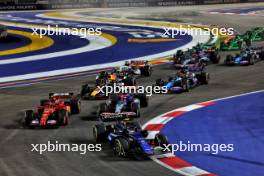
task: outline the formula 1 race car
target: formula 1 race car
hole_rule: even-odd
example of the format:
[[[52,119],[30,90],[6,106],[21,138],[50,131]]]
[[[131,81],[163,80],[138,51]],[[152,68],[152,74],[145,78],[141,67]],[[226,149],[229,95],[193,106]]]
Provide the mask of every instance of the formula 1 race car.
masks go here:
[[[73,93],[51,93],[48,100],[41,100],[40,102],[40,106],[37,107],[37,111],[31,110],[26,110],[25,113],[25,121],[24,123],[25,127],[33,128],[36,127],[55,127],[68,125],[69,121],[69,115],[72,114],[76,114],[80,113],[81,109],[81,103],[79,98],[74,96]]]
[[[149,76],[151,76],[152,72],[152,67],[150,63],[148,62],[150,61],[144,60],[135,60],[133,61],[127,61],[125,62],[125,66],[128,66],[132,73],[136,75]]]
[[[105,92],[105,88],[102,87],[102,92],[101,89],[98,87],[99,86],[86,84],[82,86],[81,92],[80,96],[81,94],[82,99],[89,100],[95,100],[106,99],[107,97],[106,93]]]
[[[197,61],[196,59],[192,59],[188,60],[183,61],[183,63],[179,64],[180,63],[176,64],[175,63],[175,67],[177,70],[186,69],[193,72],[196,72],[204,70],[204,69],[206,65],[205,63],[200,60],[201,61]]]
[[[0,39],[5,38],[6,38],[8,34],[6,26],[0,24]]]
[[[105,86],[108,85],[112,85],[105,79],[101,78],[97,78],[96,80],[96,84],[95,85],[87,84],[82,85],[81,92],[80,94],[82,99],[90,100],[105,99],[107,98]]]
[[[263,41],[264,39],[264,28],[262,27],[256,27],[248,31],[244,34],[246,38],[252,41]]]
[[[245,45],[245,41],[244,36],[238,35],[236,36],[232,36],[228,37],[223,41],[221,43],[220,49],[223,51],[231,51],[238,50],[242,49]]]
[[[243,49],[240,53],[235,55],[236,56],[228,55],[227,54],[226,60],[225,58],[224,64],[230,66],[239,65],[244,66],[253,65],[257,62],[263,60],[264,60],[263,54],[264,56],[264,52],[263,48],[246,48],[248,49]]]
[[[104,119],[116,117],[130,117],[128,118],[135,117],[140,117],[140,109],[141,105],[145,105],[145,108],[148,104],[148,100],[146,96],[146,95],[141,94],[139,95],[125,94],[121,94],[117,95],[118,94],[112,94],[107,102],[105,103],[100,104],[98,111],[98,116],[100,119]]]
[[[136,79],[131,69],[127,66],[122,66],[120,67],[118,68],[120,69],[115,69],[114,72],[117,76],[117,82],[118,84],[123,83],[124,86],[135,86],[136,84]]]
[[[219,49],[220,47],[217,47],[217,44],[213,45],[214,44],[202,44],[198,43],[193,49],[195,51],[196,57],[204,63],[206,64],[210,63],[210,62],[214,64],[218,64],[221,58],[220,54],[219,53]],[[220,44],[218,45],[220,46]]]
[[[96,142],[102,142],[107,141],[111,146],[113,148],[114,154],[120,157],[133,157],[138,158],[138,156],[151,156],[157,154],[157,152],[161,153],[164,146],[168,144],[167,137],[159,133],[155,135],[155,139],[147,139],[148,131],[142,129],[138,122],[130,121],[122,120],[124,121],[119,121],[112,124],[101,123],[94,126],[93,129],[93,135]]]
[[[107,84],[113,84],[117,82],[118,81],[117,76],[117,74],[113,72],[109,72],[103,71],[97,76],[96,75],[96,79],[95,83],[96,85]]]
[[[80,94],[83,99],[103,99],[107,98],[107,95],[105,93],[105,88],[102,87],[118,85],[119,86],[135,86],[136,84],[136,80],[133,74],[130,74],[127,69],[122,67],[120,70],[115,69],[111,72],[102,71],[98,76],[96,76],[95,84],[86,84],[82,85]],[[128,66],[123,66],[126,67]]]
[[[210,63],[216,64],[219,63],[219,62],[221,58],[219,54],[218,50],[212,49],[204,51],[201,47],[197,45],[198,46],[194,48],[186,51],[184,53],[182,50],[178,50],[176,54],[174,55],[173,60],[175,62],[173,62],[176,68],[176,69],[180,69],[184,67],[189,64],[200,63],[207,65]]]
[[[173,77],[169,77],[167,82],[161,79],[157,79],[156,82],[155,86],[164,87],[167,91],[169,93],[177,93],[188,92],[189,90],[190,89],[200,85],[207,84],[209,83],[209,79],[210,79],[209,73],[208,73],[204,71],[197,72],[193,72],[182,70],[181,70],[177,72],[177,74]]]

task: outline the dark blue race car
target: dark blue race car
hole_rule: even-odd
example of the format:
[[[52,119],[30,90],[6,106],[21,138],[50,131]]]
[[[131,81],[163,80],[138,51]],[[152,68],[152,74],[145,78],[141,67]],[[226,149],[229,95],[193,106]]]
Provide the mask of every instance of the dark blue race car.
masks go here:
[[[154,140],[147,139],[148,131],[142,129],[138,122],[132,121],[126,121],[122,120],[124,121],[119,121],[112,124],[107,124],[103,122],[94,126],[93,131],[94,139],[98,142],[108,141],[116,155],[122,157],[127,157],[132,156],[137,158],[139,156],[150,156],[158,153],[157,152],[161,153],[164,146],[168,144],[167,138],[161,134],[157,133]]]

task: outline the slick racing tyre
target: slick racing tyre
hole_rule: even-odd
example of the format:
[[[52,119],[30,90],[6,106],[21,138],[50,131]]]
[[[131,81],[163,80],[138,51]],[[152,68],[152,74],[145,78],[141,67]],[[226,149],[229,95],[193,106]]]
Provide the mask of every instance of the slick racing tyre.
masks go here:
[[[115,155],[119,156],[120,157],[124,157],[128,156],[129,149],[130,147],[129,143],[125,138],[119,137],[114,140],[114,144],[113,148]]]
[[[227,55],[225,60],[224,61],[225,66],[226,65],[230,65],[231,61],[233,60],[233,56],[231,55]]]
[[[81,97],[84,97],[85,95],[90,93],[91,89],[89,86],[90,85],[85,84],[87,85],[83,85],[81,91]]]
[[[100,117],[101,113],[108,112],[109,112],[109,109],[107,104],[105,103],[101,103],[99,106],[97,114],[98,117]]]
[[[105,140],[106,134],[106,128],[104,124],[98,124],[94,126],[93,129],[93,136],[95,141],[97,142],[101,142]]]
[[[40,100],[40,106],[44,106],[46,104],[50,102],[50,100]]]
[[[189,92],[190,88],[190,80],[186,79],[182,81],[182,85],[183,89],[185,92]]]
[[[141,70],[142,75],[148,77],[150,77],[152,74],[152,67],[148,65],[148,66],[143,67]]]
[[[203,84],[208,84],[210,79],[210,77],[209,73],[205,72],[202,72],[199,76],[198,78],[200,83]]]
[[[29,110],[25,111],[25,117],[24,126],[27,127],[31,128],[32,126],[31,125],[31,121],[34,120],[34,114],[33,110]]]
[[[77,99],[73,99],[70,101],[71,113],[72,114],[79,114],[81,111],[81,102],[79,98],[75,98]]]
[[[156,82],[156,86],[160,86],[160,87],[165,85],[165,82],[161,79],[157,79]]]
[[[136,116],[137,118],[140,117],[140,108],[139,104],[135,103],[132,103],[131,106],[131,111],[136,113]]]
[[[134,96],[140,100],[140,106],[143,107],[148,107],[148,96],[147,98],[146,94],[136,94],[138,95]]]
[[[249,63],[250,65],[254,65],[255,61],[254,57],[252,55],[249,59]]]
[[[59,125],[64,126],[68,125],[69,121],[69,114],[66,110],[62,109],[60,110],[58,110],[57,116],[57,120]]]
[[[167,137],[162,134],[159,133],[155,135],[154,143],[156,147],[157,146],[158,146],[163,148],[165,144],[166,146],[168,144],[168,140]]]
[[[129,76],[125,79],[123,80],[126,87],[127,86],[135,86],[136,84],[136,79],[132,76],[131,75]]]

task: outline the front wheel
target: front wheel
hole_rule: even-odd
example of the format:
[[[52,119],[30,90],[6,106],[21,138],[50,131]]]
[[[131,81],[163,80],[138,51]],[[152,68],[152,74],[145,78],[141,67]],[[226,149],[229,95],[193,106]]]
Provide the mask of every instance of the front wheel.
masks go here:
[[[168,145],[168,141],[167,137],[162,134],[158,133],[159,134],[156,134],[154,141],[155,146],[158,146],[163,148],[164,147],[166,146],[164,145]]]
[[[249,60],[249,64],[252,65],[254,65],[255,61],[254,57],[252,56]]]
[[[189,92],[190,88],[190,81],[188,79],[183,81],[183,86],[182,84],[183,89],[185,92]]]
[[[114,153],[120,157],[126,157],[128,155],[129,147],[129,143],[126,139],[122,138],[116,138],[114,141]]]
[[[131,106],[131,111],[136,113],[136,117],[140,117],[140,108],[139,104],[136,103],[132,103]]]
[[[68,125],[69,121],[69,114],[66,110],[62,109],[58,111],[58,118],[57,116],[58,123],[59,125],[64,126]]]

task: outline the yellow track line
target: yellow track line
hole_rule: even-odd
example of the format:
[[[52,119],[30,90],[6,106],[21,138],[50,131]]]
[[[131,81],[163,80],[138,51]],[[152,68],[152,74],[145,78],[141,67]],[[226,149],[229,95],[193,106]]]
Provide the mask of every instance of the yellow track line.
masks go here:
[[[159,42],[157,43],[164,42],[170,42],[175,41],[180,39],[166,39],[160,38],[162,39],[128,39],[128,42],[131,43],[156,43]]]
[[[20,27],[22,25],[26,25],[28,27],[32,27],[32,29],[35,28],[42,28],[47,29],[48,27],[49,26],[34,24],[29,24],[17,22],[12,22],[0,21],[0,25],[1,24],[17,27]],[[115,36],[105,33],[101,33],[103,34],[99,35],[111,41],[113,45],[117,43],[117,38]],[[66,29],[62,27],[50,26],[50,29],[59,29],[57,30]],[[39,38],[39,35],[31,35],[34,36],[38,36]],[[70,27],[69,30],[71,30]],[[42,36],[43,38],[45,37],[43,36]],[[32,32],[33,34],[33,29]]]
[[[8,30],[8,33],[19,35],[23,36],[31,40],[31,43],[25,46],[13,49],[8,50],[0,51],[0,56],[2,56],[14,54],[23,53],[33,51],[35,51],[50,47],[51,46],[55,43],[54,42],[51,38],[44,36],[41,38],[37,35],[30,35],[33,33],[21,31],[15,30]]]

